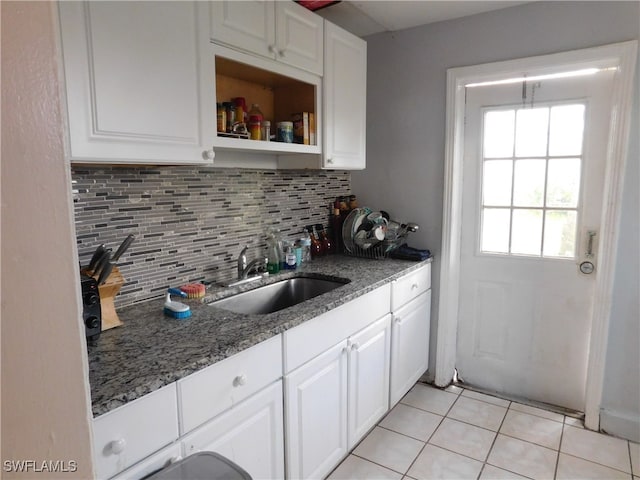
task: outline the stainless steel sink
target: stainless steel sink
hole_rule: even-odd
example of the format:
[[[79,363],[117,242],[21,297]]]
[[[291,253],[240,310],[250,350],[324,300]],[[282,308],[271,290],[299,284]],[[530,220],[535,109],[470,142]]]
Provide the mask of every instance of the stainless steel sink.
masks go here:
[[[349,280],[332,280],[309,277],[294,277],[238,294],[210,303],[209,305],[228,310],[236,313],[249,314],[263,314],[272,313],[298,304],[349,283]]]

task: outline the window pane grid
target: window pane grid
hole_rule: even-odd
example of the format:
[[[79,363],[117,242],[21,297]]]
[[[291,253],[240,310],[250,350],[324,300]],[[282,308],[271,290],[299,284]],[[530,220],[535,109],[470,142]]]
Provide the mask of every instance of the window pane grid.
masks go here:
[[[533,109],[519,108],[486,110],[483,119],[483,153],[480,252],[513,256],[527,256],[551,258],[575,258],[576,223],[579,213],[578,205],[585,104],[580,104],[537,107]],[[562,136],[566,132],[571,135],[569,143],[563,143]],[[571,120],[575,123],[567,127],[566,123]],[[519,119],[523,119],[523,126],[518,124]],[[552,155],[552,146],[558,154]],[[534,130],[530,136],[527,128]]]

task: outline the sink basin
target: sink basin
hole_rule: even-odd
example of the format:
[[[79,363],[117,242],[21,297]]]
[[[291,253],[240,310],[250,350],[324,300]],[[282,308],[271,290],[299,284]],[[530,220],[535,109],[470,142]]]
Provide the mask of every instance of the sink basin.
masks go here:
[[[272,313],[298,304],[349,283],[346,279],[342,281],[308,277],[295,277],[261,287],[213,302],[208,305],[228,310],[236,313],[249,314],[263,314]]]

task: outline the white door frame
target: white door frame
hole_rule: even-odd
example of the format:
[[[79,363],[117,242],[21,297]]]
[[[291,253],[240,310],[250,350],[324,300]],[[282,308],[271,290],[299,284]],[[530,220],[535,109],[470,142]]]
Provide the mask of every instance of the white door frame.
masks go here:
[[[598,65],[618,68],[613,85],[611,122],[607,152],[603,203],[598,250],[599,263],[596,272],[594,306],[592,310],[591,329],[585,398],[585,427],[598,431],[600,410],[603,388],[611,306],[620,219],[623,179],[628,149],[633,83],[637,53],[637,40],[598,47],[467,67],[454,68],[447,70],[447,88],[445,178],[443,206],[443,232],[435,381],[436,385],[443,387],[451,383],[456,359],[460,272],[460,243],[462,227],[462,168],[464,151],[465,84],[490,81],[524,75],[554,73],[558,71],[577,70]]]

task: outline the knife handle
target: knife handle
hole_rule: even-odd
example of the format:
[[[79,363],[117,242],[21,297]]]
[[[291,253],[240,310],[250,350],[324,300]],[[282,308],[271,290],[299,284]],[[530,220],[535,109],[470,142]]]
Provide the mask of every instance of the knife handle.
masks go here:
[[[102,270],[97,281],[98,285],[102,285],[107,279],[111,273],[114,265],[111,262],[107,261],[107,262],[102,269]]]
[[[105,266],[109,261],[111,258],[111,253],[112,249],[108,247],[105,251],[96,264],[96,265],[92,273],[93,277],[99,276]]]
[[[113,262],[117,262],[133,242],[135,240],[135,236],[133,234],[129,234],[122,243],[119,247],[115,254],[113,255],[112,260]]]
[[[88,268],[89,271],[94,271],[96,267],[98,262],[101,258],[106,250],[105,249],[105,244],[100,244],[96,249],[91,258]]]

